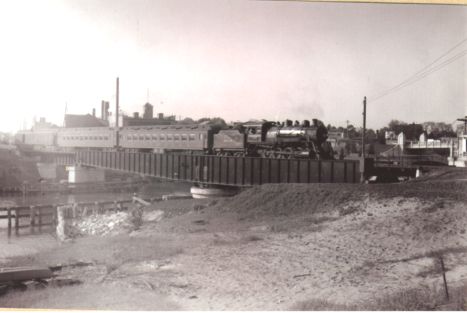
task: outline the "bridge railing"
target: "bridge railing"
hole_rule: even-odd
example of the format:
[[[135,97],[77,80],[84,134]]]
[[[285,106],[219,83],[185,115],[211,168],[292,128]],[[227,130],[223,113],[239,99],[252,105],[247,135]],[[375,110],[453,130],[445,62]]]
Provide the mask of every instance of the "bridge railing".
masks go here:
[[[359,160],[321,160],[299,159],[279,159],[252,157],[219,156],[205,155],[147,153],[137,152],[133,153],[114,151],[110,152],[102,151],[81,151],[76,154],[76,163],[84,165],[141,174],[160,178],[207,184],[242,186],[247,186],[271,183],[299,183],[328,182],[355,183],[359,182]]]

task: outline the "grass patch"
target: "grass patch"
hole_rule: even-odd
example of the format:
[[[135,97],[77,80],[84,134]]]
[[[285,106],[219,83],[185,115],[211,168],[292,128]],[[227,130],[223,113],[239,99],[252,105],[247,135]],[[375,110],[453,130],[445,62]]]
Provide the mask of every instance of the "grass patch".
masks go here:
[[[366,301],[362,301],[355,304],[339,304],[328,300],[318,299],[313,299],[306,301],[302,301],[291,307],[292,310],[315,311],[409,311],[449,310],[454,311],[464,311],[467,307],[464,298],[467,294],[467,285],[464,285],[450,289],[450,299],[446,300],[443,288],[435,291],[427,287],[402,290],[397,292],[381,296],[375,297]]]
[[[352,214],[359,211],[360,208],[358,206],[354,205],[349,205],[339,208],[339,214],[340,216],[344,216]]]
[[[327,300],[319,299],[315,299],[311,300],[305,301],[300,302],[295,305],[291,307],[291,310],[296,311],[351,311],[358,310],[358,308],[354,306],[345,305],[339,304],[334,303]]]
[[[440,209],[444,209],[445,207],[445,201],[439,199],[427,207],[423,208],[423,212],[430,213],[436,212],[436,211]]]

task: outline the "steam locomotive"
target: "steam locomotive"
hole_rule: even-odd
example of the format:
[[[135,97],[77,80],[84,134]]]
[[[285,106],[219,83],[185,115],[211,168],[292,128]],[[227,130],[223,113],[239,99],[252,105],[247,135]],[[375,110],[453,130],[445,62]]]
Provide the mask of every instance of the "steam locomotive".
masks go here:
[[[333,152],[331,147],[327,140],[327,130],[323,123],[317,119],[313,119],[313,125],[306,119],[301,125],[297,120],[294,125],[290,119],[284,123],[274,122],[248,123],[237,125],[236,129],[226,130],[221,130],[218,134],[214,135],[214,142],[213,147],[217,154],[224,155],[258,155],[263,157],[278,158],[290,158],[305,157],[315,159],[329,159],[333,158]]]
[[[32,147],[36,150],[71,152],[81,149],[117,150],[138,151],[150,151],[158,153],[197,153],[221,155],[246,156],[258,156],[274,158],[298,158],[333,159],[333,150],[327,141],[327,129],[321,121],[314,119],[312,124],[306,120],[301,123],[288,120],[284,123],[267,121],[242,123],[223,129],[201,124],[191,125],[179,125],[135,126],[115,128],[109,127],[52,128],[21,131],[16,134],[16,140],[19,145]]]

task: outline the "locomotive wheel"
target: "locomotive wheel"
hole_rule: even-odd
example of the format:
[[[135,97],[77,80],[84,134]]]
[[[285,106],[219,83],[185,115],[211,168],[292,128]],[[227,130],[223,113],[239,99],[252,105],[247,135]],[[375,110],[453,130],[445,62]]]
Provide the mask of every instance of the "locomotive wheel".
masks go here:
[[[292,147],[288,147],[284,149],[285,154],[286,152],[285,157],[286,159],[290,159],[293,158],[294,151]]]
[[[277,159],[281,159],[282,157],[282,149],[280,148],[275,148],[273,152],[272,150],[272,156],[270,157]]]

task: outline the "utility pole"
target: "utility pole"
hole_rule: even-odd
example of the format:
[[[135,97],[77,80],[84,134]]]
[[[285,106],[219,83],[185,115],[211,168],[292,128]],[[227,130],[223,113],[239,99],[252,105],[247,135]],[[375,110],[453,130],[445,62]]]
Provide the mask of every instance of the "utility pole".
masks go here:
[[[457,119],[457,121],[461,121],[464,122],[464,134],[467,134],[467,116],[464,117],[466,118],[461,118]]]
[[[65,127],[66,125],[65,126],[67,111],[67,102],[65,102],[65,109],[64,114],[63,125],[61,126]]]
[[[117,76],[116,83],[116,122],[115,126],[116,136],[116,146],[118,147],[120,143],[119,142],[119,79]]]
[[[349,120],[346,120],[346,128],[345,132],[346,138],[349,138],[348,134],[348,130]]]
[[[366,122],[366,97],[365,95],[363,102],[363,123],[362,138],[361,157],[360,166],[361,178],[360,180],[362,184],[365,180],[365,142]]]

